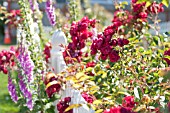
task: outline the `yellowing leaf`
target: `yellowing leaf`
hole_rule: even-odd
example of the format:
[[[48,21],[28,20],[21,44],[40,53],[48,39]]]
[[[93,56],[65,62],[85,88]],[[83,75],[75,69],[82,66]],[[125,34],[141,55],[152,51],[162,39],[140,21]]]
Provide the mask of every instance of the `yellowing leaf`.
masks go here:
[[[102,113],[103,111],[103,109],[98,109],[100,110],[95,111],[95,113]]]
[[[106,78],[107,77],[107,73],[104,72],[102,76],[102,78]]]
[[[146,110],[146,105],[141,105],[139,106],[133,111],[138,112],[140,111],[141,112]]]
[[[60,82],[56,81],[51,81],[53,82],[49,82],[46,86],[46,89],[51,86],[55,84],[58,84]]]
[[[98,91],[99,90],[95,90],[91,92],[88,93],[92,95]]]
[[[76,78],[79,79],[83,76],[86,75],[82,72],[76,74]]]
[[[92,103],[97,105],[99,104],[102,104],[102,101],[100,100],[96,100]]]
[[[79,81],[73,76],[70,76],[66,77],[67,82],[68,81],[72,81],[76,83],[77,82]]]
[[[77,108],[83,105],[79,104],[73,104],[71,105],[70,106],[66,108],[64,112],[66,112],[74,108]]]
[[[162,2],[167,8],[169,5],[169,0],[162,0]]]
[[[152,3],[149,1],[146,2],[146,7],[150,6]]]
[[[87,73],[88,72],[90,72],[94,69],[91,67],[90,67],[86,68]]]
[[[100,88],[97,86],[92,86],[91,88],[90,86],[90,91],[94,90],[98,90]]]
[[[77,84],[73,84],[73,87],[77,89],[81,87],[83,85]]]
[[[122,91],[118,92],[118,94],[123,94],[129,96],[130,94],[126,92],[120,92]]]
[[[80,81],[84,81],[90,78],[88,77],[90,76],[85,75],[78,80]]]

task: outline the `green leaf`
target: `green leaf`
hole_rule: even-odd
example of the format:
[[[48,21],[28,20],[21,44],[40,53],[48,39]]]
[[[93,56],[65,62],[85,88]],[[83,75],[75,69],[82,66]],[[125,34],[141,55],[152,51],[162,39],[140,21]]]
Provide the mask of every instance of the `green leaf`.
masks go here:
[[[169,5],[169,0],[162,0],[162,2],[167,8]]]

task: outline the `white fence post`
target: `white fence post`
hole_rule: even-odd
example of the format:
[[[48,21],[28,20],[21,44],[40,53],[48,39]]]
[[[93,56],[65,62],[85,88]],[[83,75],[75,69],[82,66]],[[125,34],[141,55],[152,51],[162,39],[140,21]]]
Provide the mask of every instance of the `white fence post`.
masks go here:
[[[56,30],[53,35],[51,39],[52,48],[51,53],[51,65],[54,70],[54,71],[56,74],[61,72],[62,71],[66,68],[66,66],[65,62],[63,58],[62,51],[63,48],[59,45],[63,44],[61,45],[65,45],[67,44],[67,40],[65,34],[60,30]],[[86,102],[83,97],[82,97],[80,92],[77,90],[75,90],[69,87],[69,83],[67,83],[67,87],[68,86],[62,93],[61,91],[62,98],[69,96],[72,97],[71,100],[71,104],[81,104],[86,103]],[[73,113],[94,113],[94,111],[92,109],[88,110],[82,107],[78,108],[73,109]],[[55,101],[54,104],[56,105],[58,102],[59,101]],[[56,109],[56,113],[58,112]]]

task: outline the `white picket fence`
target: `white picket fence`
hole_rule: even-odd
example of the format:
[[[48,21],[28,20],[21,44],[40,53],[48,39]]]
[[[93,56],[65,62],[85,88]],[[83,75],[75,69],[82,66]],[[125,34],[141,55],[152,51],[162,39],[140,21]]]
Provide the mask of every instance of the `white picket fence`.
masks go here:
[[[56,30],[53,34],[53,35],[51,39],[52,48],[51,53],[51,65],[53,69],[54,67],[54,71],[56,74],[59,73],[65,69],[66,69],[66,65],[63,58],[62,53],[62,48],[60,47],[61,43],[63,45],[67,45],[67,39],[64,33],[60,30]],[[71,104],[85,104],[86,102],[79,91],[71,88],[70,86],[69,88],[69,83],[67,83],[67,87],[68,86],[63,92],[60,92],[62,96],[62,98],[70,96],[71,98]],[[90,109],[87,109],[83,107],[81,107],[73,109],[73,113],[94,113],[94,110]],[[56,105],[58,102],[59,101],[55,101],[54,104]],[[56,112],[57,113],[57,109]]]

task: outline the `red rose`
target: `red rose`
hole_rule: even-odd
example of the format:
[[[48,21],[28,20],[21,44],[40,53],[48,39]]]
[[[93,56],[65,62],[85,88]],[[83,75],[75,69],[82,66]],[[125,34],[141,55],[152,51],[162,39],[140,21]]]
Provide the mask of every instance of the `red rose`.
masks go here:
[[[115,62],[117,62],[120,58],[120,56],[119,56],[117,51],[114,50],[113,49],[109,55],[110,61],[114,63]]]
[[[102,54],[108,55],[111,51],[111,47],[108,43],[107,45],[103,46],[100,50]]]
[[[59,92],[60,88],[61,90],[61,85],[56,81],[52,81],[54,82],[49,82],[46,87],[47,87],[46,90],[46,92],[49,98],[51,98],[54,93]],[[48,85],[49,85],[49,86],[48,87]]]
[[[113,39],[110,43],[111,46],[117,46],[117,42],[118,43],[116,39]]]
[[[100,56],[102,60],[106,60],[108,56],[109,55],[101,54]]]
[[[134,103],[134,97],[132,96],[127,96],[123,99],[122,104],[122,106],[127,108],[131,108],[130,109],[134,108],[134,107],[136,103],[135,101]]]
[[[142,12],[140,13],[139,14],[139,18],[144,19],[146,19],[148,15],[146,12]]]
[[[89,62],[86,64],[86,68],[91,67],[93,67],[97,64],[94,62]]]
[[[93,103],[94,99],[94,97],[90,95],[85,92],[84,93],[83,91],[82,96],[85,100],[85,101],[89,103]]]
[[[96,43],[97,49],[100,49],[104,41],[103,42],[103,38],[100,38],[96,40]]]

